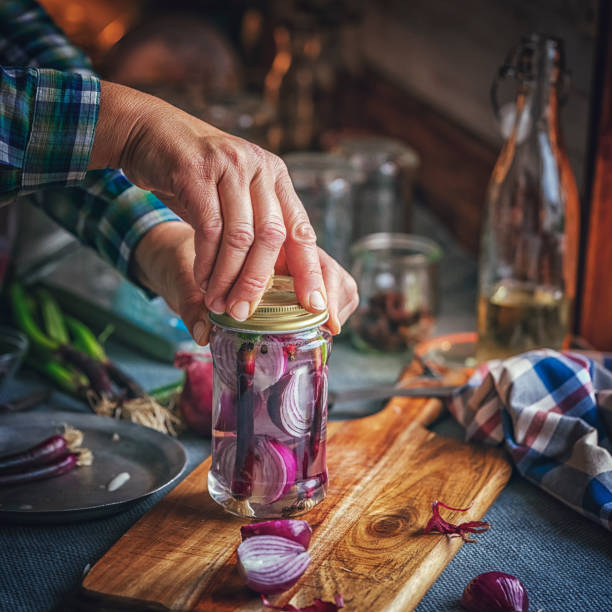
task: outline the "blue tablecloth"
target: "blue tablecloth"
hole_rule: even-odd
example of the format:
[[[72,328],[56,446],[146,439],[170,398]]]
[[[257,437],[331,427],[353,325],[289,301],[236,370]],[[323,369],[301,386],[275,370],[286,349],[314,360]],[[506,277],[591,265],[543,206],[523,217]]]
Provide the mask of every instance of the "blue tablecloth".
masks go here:
[[[578,515],[515,474],[485,517],[493,526],[489,532],[480,536],[478,543],[463,546],[417,608],[417,612],[438,612],[444,610],[459,610],[457,603],[463,589],[472,577],[484,571],[499,570],[519,576],[526,585],[534,611],[561,612],[587,610],[591,612],[612,610],[612,535]],[[40,526],[0,525],[0,609],[4,612],[43,612],[54,609],[62,610],[61,603],[69,592],[78,586],[85,567],[96,562],[113,543],[144,513],[164,495],[164,491],[115,516],[70,525]],[[359,354],[342,342],[336,347],[331,375],[339,386],[351,385],[353,373],[360,370],[361,384],[366,370],[369,380],[393,379],[400,367],[399,360],[387,357],[378,358]],[[114,355],[129,366],[142,383],[171,381],[177,374],[171,368],[145,361],[126,352],[114,350]],[[209,454],[209,442],[185,433],[181,438],[189,454],[189,472]],[[37,409],[84,410],[81,405],[61,394],[55,394],[48,406]],[[433,428],[437,433],[462,438],[462,430],[449,418],[445,418]],[[31,389],[34,381],[21,380],[9,389],[11,395],[20,395],[26,387]],[[343,410],[344,414],[362,414],[376,408],[370,405],[353,405]],[[370,365],[367,370],[361,368],[366,362]]]

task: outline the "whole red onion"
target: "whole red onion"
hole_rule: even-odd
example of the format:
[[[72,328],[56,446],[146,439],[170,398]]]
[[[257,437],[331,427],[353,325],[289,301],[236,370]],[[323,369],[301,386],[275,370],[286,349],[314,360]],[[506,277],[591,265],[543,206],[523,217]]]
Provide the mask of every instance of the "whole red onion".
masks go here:
[[[519,579],[509,574],[496,571],[482,573],[474,578],[466,587],[461,598],[460,603],[465,609],[471,612],[528,612],[529,603],[527,594],[524,586]]]
[[[187,426],[194,431],[205,436],[210,436],[212,431],[213,373],[213,365],[208,357],[183,351],[176,354],[174,365],[184,370],[186,377],[184,386],[179,401],[179,407],[183,418]]]

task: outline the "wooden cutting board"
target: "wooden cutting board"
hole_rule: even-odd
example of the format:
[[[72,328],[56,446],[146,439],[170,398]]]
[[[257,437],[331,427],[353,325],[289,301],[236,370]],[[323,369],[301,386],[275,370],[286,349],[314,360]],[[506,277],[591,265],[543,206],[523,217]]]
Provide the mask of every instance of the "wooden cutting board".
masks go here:
[[[344,596],[347,611],[412,611],[463,543],[459,539],[421,532],[431,514],[431,503],[437,499],[456,507],[472,506],[467,513],[448,512],[444,515],[454,522],[480,519],[508,481],[512,469],[500,450],[469,445],[431,433],[424,427],[440,415],[442,405],[436,400],[396,398],[377,414],[362,419],[328,423],[328,451],[329,489],[327,499],[304,516],[315,531],[309,550],[313,562],[293,589],[272,599],[277,604],[307,605],[316,597],[332,601],[337,592]],[[83,581],[81,596],[87,610],[121,610],[258,611],[263,609],[259,597],[244,586],[236,568],[236,549],[240,541],[239,527],[246,522],[225,513],[207,494],[207,473],[211,462],[208,458],[141,519],[95,565]],[[486,542],[487,533],[479,538]]]

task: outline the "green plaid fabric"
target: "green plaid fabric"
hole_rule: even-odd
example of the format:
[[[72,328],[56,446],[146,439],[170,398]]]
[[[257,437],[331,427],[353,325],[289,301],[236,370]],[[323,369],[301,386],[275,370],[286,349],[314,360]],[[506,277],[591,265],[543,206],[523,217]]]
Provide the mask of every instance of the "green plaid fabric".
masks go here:
[[[87,171],[99,106],[99,83],[86,56],[71,44],[34,0],[4,0],[0,5],[0,200],[6,201],[20,195],[33,194],[31,199],[60,224],[86,245],[96,249],[100,255],[127,276],[132,251],[144,234],[158,223],[181,220],[152,194],[131,184],[120,170]]]

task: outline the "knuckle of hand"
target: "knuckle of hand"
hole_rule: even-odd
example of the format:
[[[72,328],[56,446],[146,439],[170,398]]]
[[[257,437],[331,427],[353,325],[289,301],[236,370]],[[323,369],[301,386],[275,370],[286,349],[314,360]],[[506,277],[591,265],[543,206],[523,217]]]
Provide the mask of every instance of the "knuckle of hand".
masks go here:
[[[300,220],[293,226],[292,237],[298,243],[309,246],[316,244],[316,235],[310,223],[306,220]]]
[[[286,231],[283,223],[279,220],[271,220],[262,224],[262,225],[256,232],[256,239],[260,240],[267,247],[275,249],[280,248],[286,240]]]
[[[252,245],[254,241],[254,236],[253,229],[249,224],[241,223],[229,228],[224,238],[225,242],[233,249],[244,251],[249,249]]]
[[[283,159],[272,153],[268,153],[268,164],[275,173],[276,174],[284,179],[288,179],[289,175],[287,166]]]
[[[267,287],[269,276],[253,275],[249,275],[242,279],[240,284],[245,293],[254,296],[261,294]]]
[[[357,284],[355,280],[351,275],[345,274],[344,279],[344,285],[347,292],[351,297],[358,297],[358,288]]]
[[[253,143],[248,142],[246,146],[249,156],[255,163],[256,167],[261,167],[265,163],[267,155],[265,151],[259,146]]]
[[[217,216],[213,216],[200,223],[199,230],[204,238],[208,240],[214,240],[218,239],[222,232],[223,228],[223,223],[221,218]]]

